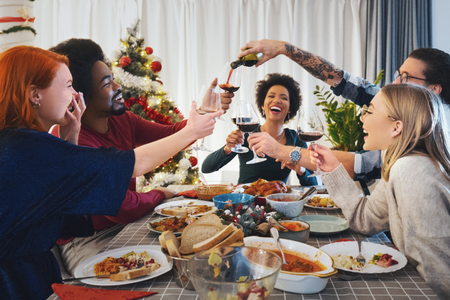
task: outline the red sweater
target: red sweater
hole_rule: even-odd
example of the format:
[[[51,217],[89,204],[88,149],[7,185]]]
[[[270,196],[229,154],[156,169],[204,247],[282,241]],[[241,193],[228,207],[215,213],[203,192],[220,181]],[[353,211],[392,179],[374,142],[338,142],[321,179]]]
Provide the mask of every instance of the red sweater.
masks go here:
[[[148,121],[130,112],[127,112],[120,116],[109,117],[108,123],[109,129],[108,133],[104,134],[96,132],[88,127],[82,125],[78,143],[81,146],[86,146],[98,148],[102,146],[108,148],[113,147],[122,150],[128,150],[133,149],[141,145],[155,141],[168,136],[182,129],[186,125],[187,120],[171,125],[163,125]],[[130,181],[130,185],[120,210],[116,216],[92,216],[95,231],[111,228],[117,224],[127,224],[136,221],[151,211],[165,199],[164,193],[160,191],[152,191],[145,193],[139,193],[135,192],[135,178]],[[56,126],[52,131],[53,135],[58,136],[58,129]]]

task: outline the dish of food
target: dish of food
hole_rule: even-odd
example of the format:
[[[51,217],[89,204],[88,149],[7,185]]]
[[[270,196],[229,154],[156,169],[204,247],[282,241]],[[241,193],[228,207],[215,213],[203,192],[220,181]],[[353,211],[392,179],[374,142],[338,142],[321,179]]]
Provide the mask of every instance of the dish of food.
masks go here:
[[[317,209],[328,210],[334,210],[341,209],[333,202],[328,194],[316,194],[316,195],[306,202],[304,206]]]
[[[341,232],[346,230],[349,228],[349,224],[345,219],[333,216],[323,215],[305,215],[294,218],[294,220],[300,220],[306,222],[310,224],[310,232],[317,235],[326,234],[333,234]]]
[[[357,242],[337,242],[335,243],[329,244],[322,247],[320,249],[332,256],[335,261],[335,268],[350,272],[366,274],[385,273],[393,272],[402,269],[407,263],[407,258],[402,253],[395,249],[384,245],[368,242],[362,242],[361,251],[363,255],[368,263],[360,268],[350,269],[354,260],[348,261],[349,257],[355,258],[358,254],[358,249]],[[397,264],[392,264],[387,267],[380,266],[369,262],[375,255],[379,255],[379,253],[390,255],[392,260],[396,260]]]
[[[214,205],[214,203],[210,201],[196,200],[177,200],[179,201],[174,201],[163,203],[157,206],[154,210],[157,213],[164,216],[179,216],[177,217],[186,216],[191,216],[195,217],[200,216],[213,212],[218,209]]]
[[[93,278],[80,280],[82,283],[99,286],[113,286],[129,284],[147,280],[156,277],[165,273],[172,269],[172,261],[169,262],[164,254],[160,251],[160,247],[155,245],[143,245],[139,246],[131,246],[112,250],[100,253],[90,258],[79,264],[74,273],[74,277],[80,277],[95,276],[94,269],[95,265],[104,261],[107,257],[119,258],[133,251],[136,253],[143,253],[144,251],[157,263],[161,266],[147,275],[127,280],[117,281],[111,281],[110,278]]]
[[[172,231],[175,235],[179,236],[182,232],[186,226],[196,221],[196,218],[188,216],[186,217],[178,217],[174,216],[172,217],[160,218],[155,220],[148,223],[147,226],[149,230],[159,234],[165,231]]]
[[[257,181],[250,183],[244,184],[240,184],[236,186],[233,192],[236,193],[240,193],[249,194],[254,196],[265,197],[272,194],[281,193],[289,193],[293,190],[289,187],[282,181],[269,181],[262,179],[258,179]]]

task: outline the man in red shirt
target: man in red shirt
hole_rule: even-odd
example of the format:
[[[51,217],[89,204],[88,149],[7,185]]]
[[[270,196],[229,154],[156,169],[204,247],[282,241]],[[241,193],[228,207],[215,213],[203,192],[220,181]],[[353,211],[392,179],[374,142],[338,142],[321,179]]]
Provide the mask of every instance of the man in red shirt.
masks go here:
[[[171,125],[163,125],[148,121],[126,110],[122,96],[122,89],[114,80],[114,76],[100,46],[91,40],[87,39],[70,39],[48,50],[68,56],[69,62],[69,68],[73,77],[73,86],[75,90],[83,93],[86,104],[86,109],[82,117],[82,125],[79,137],[78,144],[82,146],[97,147],[112,147],[122,150],[130,150],[144,144],[164,138],[182,129],[186,125],[187,120]],[[98,253],[126,224],[136,221],[151,211],[164,200],[174,196],[174,192],[164,188],[158,188],[146,193],[137,193],[135,189],[136,181],[132,179],[126,197],[119,212],[116,216],[92,216],[95,234],[90,237],[61,239],[58,241],[62,262],[67,272],[72,275],[77,265],[86,259]],[[222,93],[222,109],[228,109],[234,93]],[[52,131],[53,135],[59,136],[58,129],[56,126]],[[217,80],[213,80],[212,86],[217,85]]]

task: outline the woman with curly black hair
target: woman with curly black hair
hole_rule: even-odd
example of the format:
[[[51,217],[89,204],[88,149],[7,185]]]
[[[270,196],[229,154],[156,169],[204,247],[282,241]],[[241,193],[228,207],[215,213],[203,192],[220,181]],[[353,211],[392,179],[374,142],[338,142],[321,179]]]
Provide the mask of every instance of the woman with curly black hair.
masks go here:
[[[288,122],[294,118],[301,105],[302,98],[299,84],[290,76],[278,73],[272,73],[267,75],[265,79],[258,81],[256,85],[256,104],[262,116],[265,120],[264,124],[258,127],[254,132],[265,132],[282,145],[287,145],[306,148],[306,143],[298,139],[296,132],[288,128],[284,128],[284,124]],[[256,164],[246,164],[246,162],[253,158],[253,152],[239,154],[240,167],[240,171],[238,183],[248,183],[253,182],[261,178],[269,181],[278,180],[287,181],[291,170],[287,168],[282,168],[282,164],[274,158],[268,156],[266,161]],[[238,154],[231,151],[231,148],[238,144],[242,144],[248,146],[247,140],[240,130],[235,130],[228,135],[226,141],[226,145],[207,156],[202,166],[202,172],[206,173],[210,173],[218,170],[231,161]],[[317,185],[317,179],[308,176],[312,172],[300,166],[295,170],[302,186]]]

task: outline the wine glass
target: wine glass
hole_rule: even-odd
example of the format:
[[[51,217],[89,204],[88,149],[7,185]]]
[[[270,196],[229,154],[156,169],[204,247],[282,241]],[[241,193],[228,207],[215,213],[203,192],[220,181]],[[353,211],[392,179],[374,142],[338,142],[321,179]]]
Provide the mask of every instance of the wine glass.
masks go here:
[[[231,92],[235,92],[239,90],[241,83],[242,72],[242,68],[237,68],[235,69],[231,68],[230,63],[226,62],[221,71],[218,78],[218,83],[220,88],[226,91]]]
[[[324,128],[313,106],[309,108],[305,108],[300,110],[300,115],[297,122],[297,132],[299,139],[305,142],[311,142],[314,150],[314,145],[315,141],[319,140],[324,134]],[[318,164],[316,161],[316,171],[308,177],[314,177],[322,175],[324,173],[320,169]]]
[[[238,111],[243,107],[244,106],[242,105],[246,103],[241,101],[237,103],[232,115],[232,117],[231,119],[234,124],[237,125],[237,121],[238,117],[242,114]],[[243,146],[240,144],[236,144],[234,148],[233,146],[231,149],[231,151],[238,153],[246,153],[250,150],[248,148]],[[240,118],[243,119],[245,118]]]
[[[197,110],[198,113],[203,115],[204,114],[213,113],[221,110],[220,90],[218,86],[216,86],[210,90],[204,84],[200,91],[200,95],[203,95],[201,106]],[[212,152],[212,150],[207,149],[204,145],[205,138],[202,137],[201,144],[193,147],[194,150]]]
[[[251,103],[247,101],[242,101],[238,106],[236,118],[236,124],[240,131],[244,133],[250,133],[257,129],[260,123],[260,121],[256,111]],[[254,158],[251,160],[246,162],[246,164],[253,164],[265,161],[267,159],[258,157],[253,149]]]

